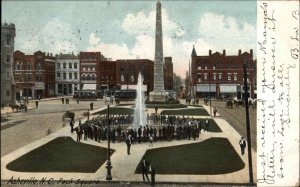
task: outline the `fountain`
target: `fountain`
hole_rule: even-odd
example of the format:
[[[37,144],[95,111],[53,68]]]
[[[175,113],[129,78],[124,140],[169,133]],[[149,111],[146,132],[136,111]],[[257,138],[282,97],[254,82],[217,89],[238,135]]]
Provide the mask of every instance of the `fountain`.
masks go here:
[[[132,125],[132,126],[134,129],[138,129],[141,125],[142,127],[146,125],[146,115],[145,108],[146,110],[145,104],[145,100],[143,86],[141,73],[139,73],[138,77],[138,81],[136,90],[137,94],[135,102],[134,120],[134,122]]]

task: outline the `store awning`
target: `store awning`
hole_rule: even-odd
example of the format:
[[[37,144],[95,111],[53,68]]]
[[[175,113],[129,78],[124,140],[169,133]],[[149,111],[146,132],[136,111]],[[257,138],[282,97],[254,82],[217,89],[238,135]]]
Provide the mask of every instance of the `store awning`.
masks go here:
[[[210,88],[209,89],[209,84],[198,84],[196,87],[196,91],[199,92],[216,92],[216,85],[214,84],[210,84]]]
[[[236,93],[237,91],[237,86],[235,85],[220,85],[220,93]]]
[[[96,90],[96,84],[83,84],[83,86],[82,90]]]
[[[125,90],[129,89],[136,90],[137,89],[137,85],[121,85],[121,90]],[[147,91],[147,85],[142,85],[142,89],[143,91]]]

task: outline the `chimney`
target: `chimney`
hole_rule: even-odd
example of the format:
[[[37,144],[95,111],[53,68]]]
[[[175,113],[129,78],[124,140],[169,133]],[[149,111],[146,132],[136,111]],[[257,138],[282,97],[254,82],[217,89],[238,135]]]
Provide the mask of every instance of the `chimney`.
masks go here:
[[[211,56],[212,52],[213,51],[209,50],[209,56]]]
[[[241,53],[241,49],[239,49],[238,54],[240,57]]]
[[[223,50],[223,55],[225,58],[226,54],[226,50]]]
[[[253,49],[250,49],[250,54],[252,58],[253,56]]]
[[[51,58],[52,57],[52,53],[50,53]]]

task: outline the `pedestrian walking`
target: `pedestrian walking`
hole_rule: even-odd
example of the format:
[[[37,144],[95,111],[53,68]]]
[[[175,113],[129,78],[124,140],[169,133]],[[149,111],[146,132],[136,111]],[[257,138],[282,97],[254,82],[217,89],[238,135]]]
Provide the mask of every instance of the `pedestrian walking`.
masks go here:
[[[129,135],[126,140],[127,148],[127,154],[130,155],[130,154],[131,140],[129,139],[131,139]]]
[[[61,99],[62,103],[63,105],[64,103],[64,98]]]
[[[149,164],[149,170],[151,177],[151,185],[155,185],[155,169],[152,164]]]
[[[209,122],[208,118],[206,118],[205,123],[205,131],[207,132],[209,128]]]
[[[77,100],[77,104],[79,104],[79,99],[77,97],[76,102]]]
[[[149,138],[149,147],[153,147],[153,137],[150,133]]]
[[[90,105],[90,109],[92,112],[93,108],[93,102],[91,102]]]
[[[35,101],[36,107],[37,109],[38,107],[38,100]]]
[[[216,116],[217,110],[215,106],[213,110],[214,116],[215,118]]]
[[[241,141],[240,139],[239,144],[241,149],[241,153],[243,156],[245,151],[246,145],[246,141],[243,136],[242,138],[241,136]]]
[[[142,162],[141,161],[140,165],[142,172],[143,182],[145,182],[145,175],[149,183],[148,172],[148,166],[150,164],[146,161],[145,157],[143,157]]]

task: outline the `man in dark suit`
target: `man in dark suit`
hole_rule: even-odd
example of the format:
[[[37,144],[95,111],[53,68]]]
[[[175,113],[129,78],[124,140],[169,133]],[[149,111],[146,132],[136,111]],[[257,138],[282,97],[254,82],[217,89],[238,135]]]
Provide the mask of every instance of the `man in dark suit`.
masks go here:
[[[142,162],[140,163],[141,165],[142,174],[143,178],[143,182],[145,182],[145,175],[149,183],[148,172],[148,166],[149,164],[143,156]]]
[[[127,154],[130,155],[131,139],[130,137],[127,137],[126,141],[127,147]]]
[[[241,154],[244,155],[245,150],[246,146],[246,141],[243,136],[242,138],[241,136],[241,140],[239,142],[241,150]]]
[[[155,169],[152,164],[149,164],[149,170],[151,177],[151,185],[155,185]]]

